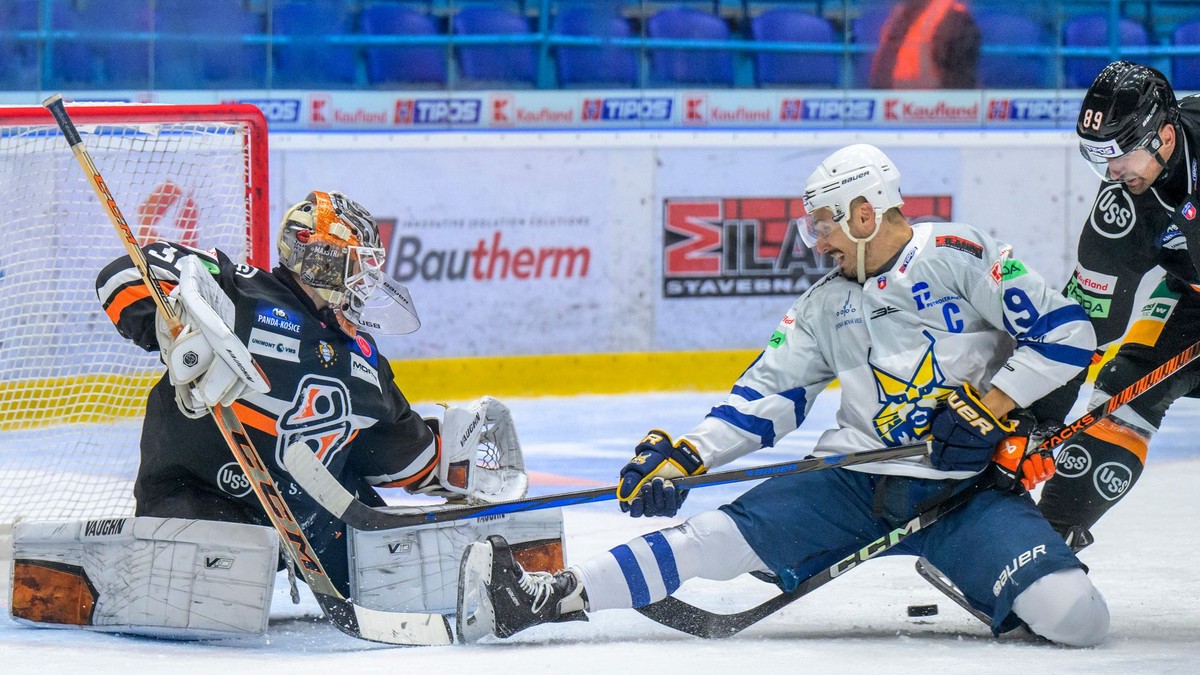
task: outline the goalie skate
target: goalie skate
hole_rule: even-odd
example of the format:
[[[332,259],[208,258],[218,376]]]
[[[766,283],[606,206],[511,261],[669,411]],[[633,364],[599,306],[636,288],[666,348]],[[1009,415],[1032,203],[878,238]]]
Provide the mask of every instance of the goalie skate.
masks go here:
[[[508,637],[524,629],[547,622],[585,620],[586,597],[574,573],[566,571],[551,575],[546,572],[527,573],[516,560],[506,539],[493,534],[484,541],[471,544],[466,549],[461,563],[457,618],[457,631],[461,642],[473,643],[487,636]]]

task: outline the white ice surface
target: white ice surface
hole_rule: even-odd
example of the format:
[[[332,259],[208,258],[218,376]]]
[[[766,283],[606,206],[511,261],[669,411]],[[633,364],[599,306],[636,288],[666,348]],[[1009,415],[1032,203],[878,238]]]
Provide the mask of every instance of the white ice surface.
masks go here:
[[[993,639],[985,627],[946,600],[913,573],[911,557],[874,560],[733,638],[708,642],[665,629],[629,610],[594,613],[590,622],[539,626],[504,642],[466,646],[396,649],[348,638],[324,622],[311,596],[291,606],[282,577],[275,596],[269,633],[263,638],[186,643],[67,630],[26,628],[0,616],[0,674],[17,675],[152,673],[156,675],[302,673],[613,673],[745,675],[752,673],[921,673],[1200,673],[1200,581],[1195,573],[1200,546],[1200,456],[1195,438],[1200,402],[1184,400],[1176,404],[1152,446],[1149,465],[1135,490],[1094,529],[1098,542],[1081,555],[1112,610],[1111,638],[1099,649],[1073,650],[1011,638]],[[677,433],[686,430],[721,397],[717,394],[509,400],[534,477],[533,493],[560,492],[611,481],[637,439],[651,426]],[[612,501],[566,509],[568,559],[582,559],[668,522],[632,520],[618,512]],[[681,592],[689,601],[723,611],[742,609],[774,592],[770,587],[747,576],[729,583],[690,582]],[[777,448],[745,458],[741,465],[768,463],[801,456],[818,431],[832,422],[835,392],[819,400],[809,421]],[[683,510],[687,516],[729,500],[746,485],[695,490]],[[916,620],[905,615],[908,604],[939,604],[940,614]]]

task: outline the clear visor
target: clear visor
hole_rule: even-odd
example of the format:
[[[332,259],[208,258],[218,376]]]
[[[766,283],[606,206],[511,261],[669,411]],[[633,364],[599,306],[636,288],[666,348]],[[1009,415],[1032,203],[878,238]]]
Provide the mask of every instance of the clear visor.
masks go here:
[[[1161,144],[1156,133],[1149,134],[1130,151],[1124,153],[1114,141],[1100,143],[1088,141],[1080,141],[1080,152],[1094,173],[1106,181],[1113,182],[1125,181],[1142,175],[1155,160],[1155,153]]]
[[[344,280],[346,291],[362,298],[367,298],[374,294],[378,285],[382,272],[385,260],[385,249],[356,246],[347,247],[347,255],[345,263]]]
[[[809,214],[795,220],[796,226],[802,240],[808,248],[815,249],[819,239],[826,237],[840,226],[830,216],[819,218]]]
[[[346,297],[342,309],[344,316],[357,326],[377,334],[396,335],[411,333],[420,327],[420,321],[407,288],[387,275],[384,269],[385,254],[382,248],[350,247],[347,274],[345,279]]]

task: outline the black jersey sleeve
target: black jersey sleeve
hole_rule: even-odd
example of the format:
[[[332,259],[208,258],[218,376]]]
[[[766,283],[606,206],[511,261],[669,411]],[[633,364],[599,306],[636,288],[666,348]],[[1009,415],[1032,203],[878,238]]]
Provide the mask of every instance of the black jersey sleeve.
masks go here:
[[[387,405],[388,415],[378,423],[359,432],[353,443],[348,463],[351,471],[366,478],[370,483],[398,487],[413,484],[426,476],[437,467],[438,453],[432,430],[411,406],[394,381],[394,374],[386,358],[379,357],[379,379]]]
[[[111,262],[101,271],[96,280],[97,295],[102,307],[121,335],[147,351],[157,351],[159,347],[155,327],[156,306],[131,258],[127,254]],[[221,252],[206,252],[170,242],[157,242],[143,247],[151,272],[164,292],[169,294],[179,280],[178,261],[187,255],[194,254],[200,257],[219,280],[227,293],[235,266]]]

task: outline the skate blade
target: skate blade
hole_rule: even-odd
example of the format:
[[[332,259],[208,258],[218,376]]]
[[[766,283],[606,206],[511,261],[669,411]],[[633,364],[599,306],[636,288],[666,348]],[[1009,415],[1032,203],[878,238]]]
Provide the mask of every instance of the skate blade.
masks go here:
[[[456,628],[460,642],[468,644],[476,642],[482,638],[495,635],[495,615],[493,606],[487,590],[487,585],[491,580],[493,557],[493,548],[487,542],[477,542],[466,546],[460,566],[457,605]]]

